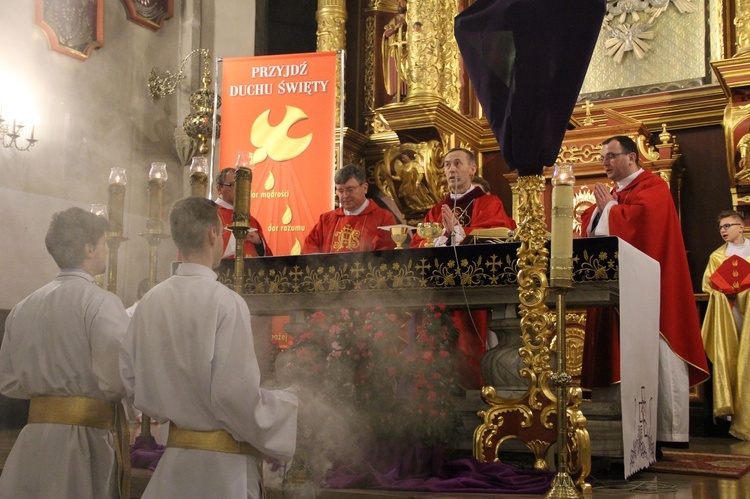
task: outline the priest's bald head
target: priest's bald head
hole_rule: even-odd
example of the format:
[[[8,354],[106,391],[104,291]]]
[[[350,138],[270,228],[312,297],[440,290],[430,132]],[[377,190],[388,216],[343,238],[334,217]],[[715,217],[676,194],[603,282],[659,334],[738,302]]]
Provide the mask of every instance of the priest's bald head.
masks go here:
[[[626,136],[615,136],[606,140],[602,143],[602,147],[600,160],[603,164],[606,175],[612,181],[619,182],[637,171],[640,167],[638,163],[638,153],[637,146],[633,140]]]

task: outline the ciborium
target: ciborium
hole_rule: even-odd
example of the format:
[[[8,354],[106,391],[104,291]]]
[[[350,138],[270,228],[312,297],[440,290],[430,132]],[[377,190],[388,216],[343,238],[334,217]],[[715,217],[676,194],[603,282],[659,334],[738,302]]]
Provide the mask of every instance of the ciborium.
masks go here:
[[[422,237],[426,239],[425,247],[435,247],[435,239],[442,233],[443,227],[441,223],[437,222],[425,222],[417,224],[417,234]]]

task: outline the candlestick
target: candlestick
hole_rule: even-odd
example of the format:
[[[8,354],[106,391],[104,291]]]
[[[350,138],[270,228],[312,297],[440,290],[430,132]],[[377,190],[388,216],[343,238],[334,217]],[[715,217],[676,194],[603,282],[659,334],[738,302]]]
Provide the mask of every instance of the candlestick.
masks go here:
[[[168,177],[165,163],[153,162],[149,174],[148,192],[149,196],[147,227],[151,231],[155,231],[161,234],[163,227],[163,216],[164,194],[163,189],[164,183]]]
[[[157,279],[158,247],[163,237],[163,217],[164,195],[164,183],[168,177],[165,163],[157,162],[153,162],[149,172],[148,195],[148,209],[147,230],[144,235],[147,239],[149,246],[149,262],[148,285],[149,290],[156,285]],[[146,437],[151,436],[151,430],[150,425],[151,419],[147,414],[142,414],[140,435]]]
[[[108,201],[109,219],[111,231],[121,236],[123,232],[124,206],[125,187],[127,182],[125,169],[120,167],[112,167],[109,179],[110,184],[108,189],[109,197]]]
[[[109,179],[110,184],[108,190],[109,195],[108,202],[110,229],[107,235],[107,241],[109,248],[108,269],[107,290],[116,294],[118,252],[120,243],[126,239],[123,238],[124,226],[123,222],[124,216],[124,210],[125,186],[127,181],[125,169],[121,167],[112,167]]]
[[[208,162],[206,156],[197,156],[192,159],[190,170],[190,176],[191,196],[196,197],[207,197],[208,193],[208,177],[207,173],[208,167]]]
[[[552,226],[550,272],[550,286],[555,287],[563,287],[568,288],[572,286],[572,254],[573,232],[573,216],[574,190],[573,185],[575,181],[572,170],[572,164],[558,164],[555,168],[552,180]]]
[[[242,294],[244,278],[244,247],[249,227],[250,211],[250,198],[252,178],[252,153],[242,153],[238,155],[237,168],[235,172],[235,193],[233,217],[233,222],[230,228],[233,232],[236,240],[235,257],[234,288],[237,293]]]
[[[567,346],[565,316],[565,294],[572,285],[573,202],[574,204],[573,187],[575,180],[571,164],[557,164],[552,177],[552,229],[550,267],[550,285],[557,294],[556,312],[557,340],[557,371],[550,375],[550,382],[555,388],[556,397],[558,466],[556,475],[546,498],[575,498],[580,496],[568,472],[568,419],[567,415],[568,397],[568,387],[572,380],[567,371]]]

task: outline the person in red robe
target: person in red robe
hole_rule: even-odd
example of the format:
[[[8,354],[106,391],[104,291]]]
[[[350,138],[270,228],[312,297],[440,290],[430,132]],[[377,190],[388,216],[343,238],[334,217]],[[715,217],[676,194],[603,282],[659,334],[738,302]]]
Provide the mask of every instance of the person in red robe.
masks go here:
[[[491,228],[506,227],[513,230],[517,227],[515,221],[506,214],[502,201],[498,197],[487,193],[479,186],[473,184],[472,180],[477,171],[476,159],[471,151],[461,148],[453,148],[444,157],[444,170],[450,191],[447,197],[433,207],[425,217],[424,222],[440,222],[443,226],[443,232],[435,241],[436,246],[459,244],[476,228]],[[415,233],[409,247],[423,247],[428,241]]]
[[[659,373],[659,382],[657,418],[657,444],[687,443],[689,436],[689,388],[708,379],[708,369],[680,224],[668,184],[658,175],[642,169],[638,163],[638,151],[635,142],[627,136],[615,136],[602,143],[601,159],[607,177],[618,185],[613,193],[605,184],[597,183],[594,188],[596,203],[582,214],[582,236],[617,236],[659,262],[661,279]],[[616,328],[619,322],[612,312],[592,312],[587,321],[585,348],[590,349],[592,341],[609,340],[613,348],[618,349]],[[583,378],[594,382],[592,374],[605,370],[612,360],[605,358],[594,358],[584,351]],[[619,369],[608,382],[619,381]],[[609,332],[596,325],[609,322]],[[601,338],[601,333],[609,334],[608,338]]]
[[[303,244],[302,254],[321,253],[337,253],[393,249],[395,244],[389,231],[378,228],[397,224],[394,214],[366,198],[368,187],[364,170],[352,164],[343,167],[337,171],[334,180],[340,204],[339,208],[322,214]]]
[[[219,205],[219,214],[224,226],[223,238],[224,250],[222,259],[235,258],[236,246],[236,240],[232,231],[226,228],[231,224],[234,210],[235,184],[235,169],[227,168],[220,171],[216,179],[216,185],[218,196],[215,202]],[[250,228],[257,230],[248,232],[245,242],[244,257],[269,256],[274,255],[265,240],[260,223],[251,214],[249,224]]]
[[[461,148],[453,148],[445,155],[443,165],[450,192],[446,198],[434,206],[425,217],[424,222],[440,222],[443,226],[442,234],[434,241],[435,246],[459,245],[475,228],[491,228],[506,227],[513,230],[517,227],[515,221],[506,214],[502,201],[497,197],[487,193],[472,181],[477,171],[476,159],[471,151]],[[455,310],[452,315],[453,321],[459,331],[458,348],[462,363],[460,374],[461,385],[467,389],[479,389],[483,384],[480,365],[482,357],[486,351],[488,318],[486,310]],[[426,239],[414,234],[410,247],[422,247],[427,243]]]

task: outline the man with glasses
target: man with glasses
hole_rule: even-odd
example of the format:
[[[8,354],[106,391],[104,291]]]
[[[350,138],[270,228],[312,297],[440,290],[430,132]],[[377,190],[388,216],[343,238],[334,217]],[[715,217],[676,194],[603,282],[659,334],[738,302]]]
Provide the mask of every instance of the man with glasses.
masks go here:
[[[318,222],[306,238],[302,250],[302,254],[321,253],[336,253],[393,249],[395,245],[389,231],[382,230],[377,227],[397,224],[394,215],[366,197],[368,186],[364,170],[350,163],[335,173],[334,180],[340,207],[321,215]]]
[[[750,407],[746,407],[750,402],[750,367],[744,360],[750,358],[750,317],[745,318],[750,311],[750,240],[744,236],[744,216],[736,211],[723,211],[718,215],[719,231],[725,243],[711,254],[703,277],[702,290],[710,295],[702,328],[702,334],[706,352],[713,365],[713,418],[724,417],[731,420],[729,432],[739,439],[750,441]]]
[[[660,301],[659,396],[657,414],[657,458],[662,446],[686,447],[689,439],[689,387],[705,381],[709,375],[700,332],[700,327],[680,224],[668,184],[660,176],[641,168],[638,162],[638,150],[634,141],[627,136],[615,136],[602,142],[601,160],[607,177],[617,185],[614,191],[602,183],[594,185],[595,204],[583,213],[581,219],[583,236],[617,236],[659,262],[661,282]],[[595,349],[593,340],[613,339],[613,348],[618,348],[616,338],[618,333],[604,324],[619,325],[614,311],[610,309],[589,309],[586,330],[586,349]],[[596,366],[586,362],[585,352],[583,381],[594,386],[602,386],[619,381],[619,372],[609,373],[613,378],[607,379],[606,366],[611,365],[609,359],[599,359]]]
[[[234,258],[236,250],[236,240],[232,231],[226,229],[232,222],[234,208],[233,207],[235,195],[235,168],[227,168],[220,171],[216,179],[216,186],[218,194],[218,198],[216,202],[219,206],[219,213],[225,228],[223,235],[224,250],[222,258],[225,259]],[[249,231],[245,243],[245,257],[268,256],[272,256],[272,252],[265,240],[262,229],[257,219],[251,215],[249,223],[251,229],[257,229],[254,231]]]

